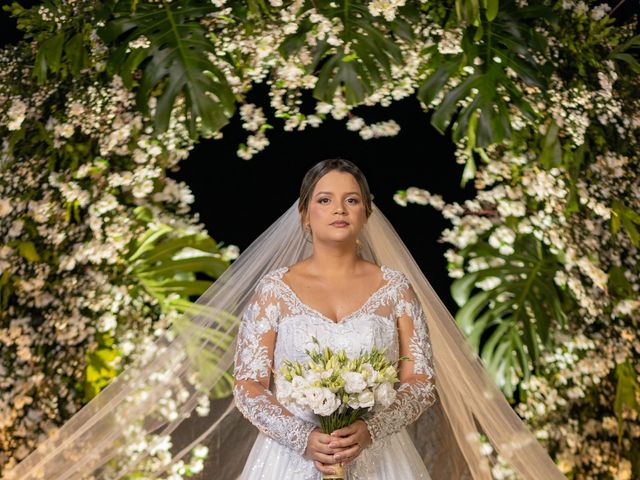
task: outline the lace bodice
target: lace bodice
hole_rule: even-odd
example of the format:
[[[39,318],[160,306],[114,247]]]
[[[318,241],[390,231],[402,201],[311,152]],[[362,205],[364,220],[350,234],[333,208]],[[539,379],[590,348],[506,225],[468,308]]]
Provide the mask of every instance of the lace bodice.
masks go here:
[[[386,437],[416,420],[424,410],[434,403],[436,398],[432,351],[425,315],[413,288],[404,273],[383,265],[381,269],[386,282],[368,298],[361,307],[336,322],[301,301],[282,278],[288,267],[283,267],[270,271],[260,279],[242,316],[236,345],[234,375],[234,399],[238,410],[262,432],[273,439],[289,447],[302,456],[306,449],[309,433],[320,424],[315,414],[299,409],[295,404],[279,401],[274,380],[278,378],[280,365],[285,358],[305,363],[309,360],[305,351],[313,346],[312,337],[336,350],[345,349],[348,355],[356,355],[375,346],[386,349],[385,356],[395,363],[402,354],[411,358],[400,363],[400,383],[395,401],[385,409],[369,411],[363,418],[367,425],[373,441],[371,448],[381,444]]]

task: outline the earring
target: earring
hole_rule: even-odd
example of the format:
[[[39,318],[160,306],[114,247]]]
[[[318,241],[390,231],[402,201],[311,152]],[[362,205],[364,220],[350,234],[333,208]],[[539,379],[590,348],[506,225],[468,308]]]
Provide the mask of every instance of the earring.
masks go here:
[[[312,238],[310,224],[308,223],[306,223],[304,228],[304,232],[307,233],[309,233],[309,238],[306,239],[308,243],[313,241]]]

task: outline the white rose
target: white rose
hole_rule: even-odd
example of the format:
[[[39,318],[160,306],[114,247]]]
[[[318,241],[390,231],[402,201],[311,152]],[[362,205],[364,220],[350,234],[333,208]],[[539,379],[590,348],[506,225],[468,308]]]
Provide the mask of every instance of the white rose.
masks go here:
[[[306,391],[306,398],[309,406],[317,415],[327,416],[334,412],[340,405],[340,400],[328,388],[320,387],[309,387]]]
[[[374,391],[375,402],[380,404],[385,407],[389,406],[395,400],[396,396],[396,391],[393,387],[393,383],[389,382],[386,382],[379,385]]]
[[[355,395],[350,395],[347,403],[353,410],[360,408],[360,404],[358,396],[358,394],[353,394]]]
[[[345,391],[348,393],[358,393],[362,391],[366,388],[367,384],[362,374],[357,372],[345,372],[341,374],[343,379],[345,380]]]
[[[374,396],[373,392],[369,390],[366,390],[358,394],[358,399],[361,408],[368,408],[373,406],[374,404]]]

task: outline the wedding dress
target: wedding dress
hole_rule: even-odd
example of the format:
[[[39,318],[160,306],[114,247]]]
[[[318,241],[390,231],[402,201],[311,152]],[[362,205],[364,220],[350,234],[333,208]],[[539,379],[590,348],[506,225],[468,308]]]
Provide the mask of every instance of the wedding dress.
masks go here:
[[[335,351],[343,349],[353,357],[376,346],[379,350],[386,347],[385,356],[395,364],[401,354],[410,355],[414,361],[414,373],[423,375],[400,384],[395,401],[387,409],[367,412],[363,418],[367,424],[373,441],[347,468],[350,480],[390,480],[401,479],[426,480],[431,478],[405,427],[436,401],[431,346],[422,308],[408,279],[401,271],[380,265],[385,282],[356,310],[336,322],[303,302],[282,278],[288,267],[279,268],[269,272],[258,282],[254,295],[242,318],[237,343],[234,376],[237,380],[234,392],[236,407],[260,430],[239,479],[278,479],[315,480],[323,478],[312,459],[304,457],[309,432],[321,424],[315,414],[279,397],[276,382],[281,375],[279,368],[284,359],[305,363],[309,360],[306,351],[315,349],[312,336]],[[413,320],[414,329],[410,338],[410,352],[400,352],[397,324],[397,318],[408,314]],[[265,388],[260,380],[266,380],[272,389]],[[273,381],[268,381],[273,370]]]

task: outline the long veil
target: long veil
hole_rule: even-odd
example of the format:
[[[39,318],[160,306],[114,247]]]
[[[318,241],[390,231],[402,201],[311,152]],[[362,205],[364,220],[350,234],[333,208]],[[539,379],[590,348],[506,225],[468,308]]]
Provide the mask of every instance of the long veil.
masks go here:
[[[258,430],[236,410],[231,392],[235,339],[241,316],[259,279],[270,270],[296,263],[312,253],[311,243],[305,237],[299,220],[298,199],[274,223],[269,226],[197,300],[193,309],[176,320],[161,339],[148,346],[139,357],[94,398],[2,478],[25,480],[99,479],[134,478],[135,473],[161,464],[163,472],[139,478],[169,478],[180,460],[187,461],[195,446],[207,446],[208,454],[202,473],[191,478],[235,479],[241,471]],[[425,313],[432,343],[438,400],[408,429],[433,479],[491,479],[498,453],[522,479],[541,480],[565,478],[531,432],[516,414],[485,370],[480,359],[470,348],[451,314],[434,291],[396,231],[374,203],[373,210],[360,235],[362,258],[400,270],[406,275],[416,291]],[[493,455],[481,446],[481,437],[493,446]],[[172,455],[170,461],[162,452],[168,441]]]

